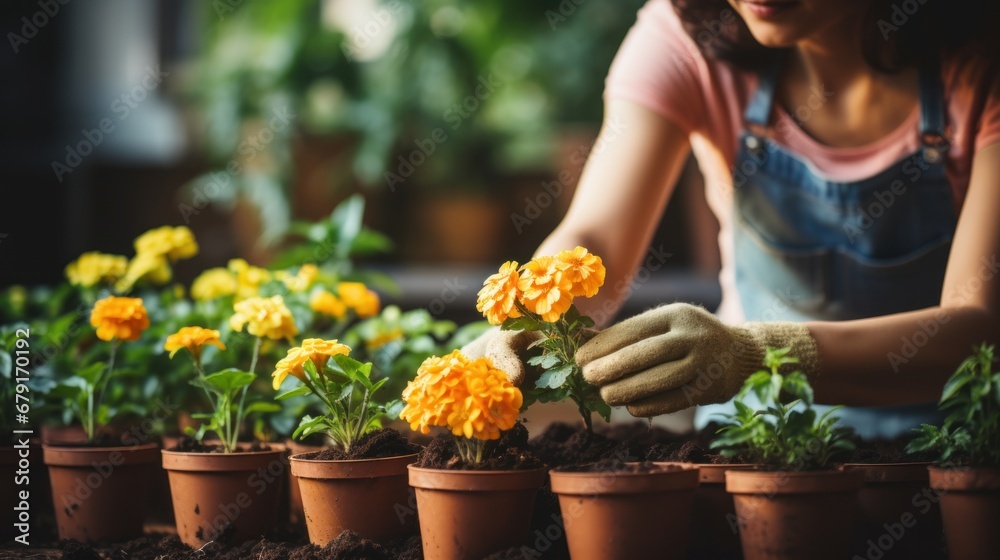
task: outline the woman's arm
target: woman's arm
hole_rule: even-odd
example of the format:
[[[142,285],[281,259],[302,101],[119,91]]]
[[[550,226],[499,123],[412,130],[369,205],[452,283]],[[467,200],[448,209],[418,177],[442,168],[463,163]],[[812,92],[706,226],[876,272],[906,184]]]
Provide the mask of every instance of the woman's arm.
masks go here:
[[[583,171],[568,212],[560,224],[539,247],[535,254],[550,254],[579,245],[602,257],[607,270],[605,286],[594,298],[577,302],[582,312],[591,316],[600,323],[606,323],[617,311],[628,294],[632,278],[648,248],[650,241],[690,150],[687,132],[658,114],[630,102],[611,99],[606,104],[602,129]]]
[[[905,404],[938,400],[945,380],[972,350],[973,345],[985,341],[996,344],[1000,331],[998,289],[1000,250],[1000,144],[993,144],[975,154],[968,192],[958,223],[948,263],[940,305],[933,308],[882,317],[843,322],[812,322],[807,325],[816,342],[820,357],[820,372],[814,383],[818,401],[859,406]]]

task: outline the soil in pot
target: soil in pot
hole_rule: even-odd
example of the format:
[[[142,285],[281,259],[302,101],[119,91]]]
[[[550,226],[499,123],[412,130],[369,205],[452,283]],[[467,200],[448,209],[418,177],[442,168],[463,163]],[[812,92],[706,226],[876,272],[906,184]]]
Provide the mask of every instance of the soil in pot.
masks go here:
[[[648,462],[630,463],[615,459],[606,459],[595,464],[573,467],[563,467],[550,472],[552,490],[558,496],[571,557],[575,560],[621,560],[637,558],[681,559],[685,558],[695,491],[699,485],[697,469]]]
[[[350,530],[365,538],[380,541],[395,539],[414,533],[417,527],[417,514],[411,506],[415,499],[408,484],[407,466],[415,461],[418,448],[410,443],[397,430],[381,429],[365,436],[346,453],[339,449],[331,448],[293,456],[291,460],[291,470],[300,489],[310,542],[322,546],[338,537],[342,532]]]
[[[179,449],[162,451],[163,468],[168,472],[178,535],[185,544],[198,548],[211,541],[227,543],[240,543],[258,539],[274,529],[281,496],[281,488],[287,478],[288,460],[285,447],[273,444],[254,444],[237,449],[235,453],[225,453],[220,446],[196,444],[184,441]]]
[[[940,493],[940,504],[948,555],[951,560],[993,559],[1000,558],[1000,533],[997,523],[1000,518],[1000,468],[950,467],[930,467],[930,487]]]
[[[458,456],[454,439],[449,435],[438,436],[418,456],[418,462],[409,466],[409,484],[415,488],[424,558],[430,560],[479,559],[506,548],[522,545],[528,535],[537,494],[546,477],[543,465],[527,448],[527,430],[520,423],[503,434],[500,440],[489,446],[482,462],[475,465],[465,465]]]
[[[856,516],[856,496],[863,484],[862,474],[829,470],[819,471],[782,471],[730,470],[725,473],[727,491],[733,496],[745,560],[842,560],[850,557],[850,549]]]
[[[943,535],[940,511],[936,497],[930,488],[927,468],[931,457],[927,454],[921,455],[906,454],[906,439],[889,441],[860,442],[841,469],[859,472],[865,477],[864,487],[858,494],[858,520],[851,552],[854,556],[884,560],[922,558],[932,560],[945,558]]]
[[[159,452],[159,446],[155,443],[132,446],[100,447],[92,444],[60,445],[42,445],[43,459],[48,468],[59,538],[93,542],[104,541],[124,541],[141,535],[146,512],[148,487]]]

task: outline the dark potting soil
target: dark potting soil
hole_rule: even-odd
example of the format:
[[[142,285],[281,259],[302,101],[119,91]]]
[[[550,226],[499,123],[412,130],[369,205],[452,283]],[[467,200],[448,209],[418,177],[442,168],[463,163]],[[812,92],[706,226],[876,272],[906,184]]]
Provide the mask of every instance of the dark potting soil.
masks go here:
[[[907,453],[905,449],[911,438],[897,438],[889,440],[856,441],[856,448],[849,453],[837,458],[837,462],[877,464],[916,462],[934,461],[938,455],[932,452]]]
[[[239,560],[250,558],[257,560],[422,560],[422,553],[419,535],[384,543],[377,543],[360,537],[354,533],[347,531],[323,547],[314,545],[271,541],[264,539],[230,547],[211,542],[197,551],[184,544],[175,536],[151,535],[108,548],[100,549],[75,541],[62,541],[59,545],[64,560],[188,560],[196,558],[200,560]]]
[[[616,473],[633,474],[663,472],[673,470],[680,468],[663,465],[659,465],[655,463],[646,461],[640,462],[624,462],[614,458],[610,458],[593,463],[581,465],[565,466],[555,469],[561,472],[592,473],[604,473],[611,472]]]
[[[545,464],[534,454],[528,450],[528,431],[520,422],[511,429],[504,432],[498,440],[488,443],[483,461],[472,465],[465,463],[459,456],[454,437],[450,434],[441,434],[433,439],[419,454],[416,463],[417,467],[450,470],[525,470],[541,468]]]
[[[677,446],[691,438],[691,434],[681,434],[657,427],[651,427],[644,420],[630,423],[596,427],[594,433],[588,433],[582,426],[563,423],[555,423],[548,426],[544,432],[530,441],[530,449],[549,466],[555,467],[593,463],[606,459],[613,459],[621,461],[640,461],[645,459],[649,450],[657,446]]]
[[[54,441],[49,443],[49,445],[60,447],[75,448],[89,448],[120,447],[124,445],[121,440],[113,435],[108,433],[97,433],[92,440],[86,441]]]
[[[220,444],[209,444],[201,443],[190,437],[186,436],[181,438],[176,446],[168,451],[199,453],[225,453],[224,447]],[[271,451],[272,449],[267,443],[256,441],[248,446],[243,445],[236,448],[233,453],[247,453],[254,452]]]
[[[354,444],[349,452],[336,448],[329,448],[314,452],[303,454],[301,458],[309,460],[354,460],[396,457],[413,454],[420,451],[420,447],[411,443],[399,432],[390,428],[382,428],[364,436]]]
[[[747,460],[741,456],[729,457],[711,452],[695,441],[688,441],[683,443],[661,444],[655,444],[648,449],[644,457],[645,461],[666,462],[685,462],[701,464],[748,464]]]

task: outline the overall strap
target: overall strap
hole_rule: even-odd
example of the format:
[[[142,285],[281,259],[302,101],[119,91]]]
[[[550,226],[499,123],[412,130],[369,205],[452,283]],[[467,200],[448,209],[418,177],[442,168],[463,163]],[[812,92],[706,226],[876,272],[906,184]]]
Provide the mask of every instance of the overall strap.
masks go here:
[[[758,82],[756,90],[750,99],[744,111],[744,124],[756,134],[762,135],[768,124],[773,107],[776,88],[779,76],[784,64],[784,55],[777,55],[769,65],[758,73]]]
[[[926,161],[931,164],[940,163],[950,146],[946,133],[947,118],[940,72],[939,60],[935,59],[921,66],[919,73],[920,129],[920,138],[923,145],[923,154]]]

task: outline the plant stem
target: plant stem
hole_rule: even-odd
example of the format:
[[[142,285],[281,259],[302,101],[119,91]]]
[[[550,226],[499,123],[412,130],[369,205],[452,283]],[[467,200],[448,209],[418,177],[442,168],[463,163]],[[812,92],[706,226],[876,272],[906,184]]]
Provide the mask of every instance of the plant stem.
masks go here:
[[[99,409],[104,397],[105,392],[113,371],[117,349],[119,342],[112,342],[110,350],[108,363],[104,375],[95,383],[94,388],[101,387],[95,404],[93,390],[88,391],[88,425],[86,429],[89,441],[94,440],[95,424],[95,406]]]
[[[245,385],[242,390],[237,410],[236,417],[232,418],[230,414],[226,414],[227,423],[233,423],[229,430],[230,436],[229,452],[232,452],[236,446],[236,441],[239,435],[239,430],[243,420],[243,413],[246,395],[250,385]],[[263,341],[262,337],[257,337],[253,349],[252,357],[249,372],[254,375],[258,361],[260,349]]]

